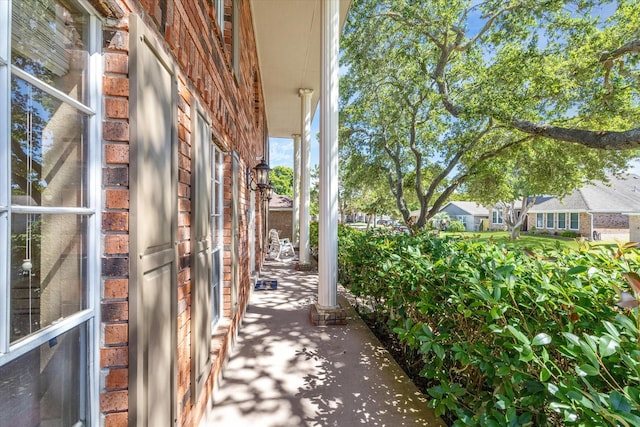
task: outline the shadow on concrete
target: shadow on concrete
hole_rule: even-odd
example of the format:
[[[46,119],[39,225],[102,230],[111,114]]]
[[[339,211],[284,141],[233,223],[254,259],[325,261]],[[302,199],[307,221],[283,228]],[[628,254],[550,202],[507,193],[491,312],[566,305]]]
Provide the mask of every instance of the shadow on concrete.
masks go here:
[[[278,289],[254,291],[235,349],[225,370],[221,385],[201,426],[243,427],[328,426],[445,426],[427,406],[427,401],[342,296],[341,300],[348,308],[348,326],[312,327],[308,315],[309,305],[315,302],[317,290],[317,273],[296,271],[293,263],[269,261],[260,278],[278,280]]]

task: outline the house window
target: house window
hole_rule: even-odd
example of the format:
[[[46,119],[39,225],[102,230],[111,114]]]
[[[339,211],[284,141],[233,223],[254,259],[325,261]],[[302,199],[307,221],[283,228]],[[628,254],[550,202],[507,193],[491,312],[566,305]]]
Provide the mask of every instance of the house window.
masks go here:
[[[558,213],[558,229],[566,229],[566,213]]]
[[[100,94],[99,55],[101,29],[95,15],[75,2],[58,0],[22,0],[0,3],[0,39],[5,41],[0,46],[0,140],[12,142],[0,145],[0,238],[5,249],[0,252],[0,341],[0,396],[0,410],[3,425],[97,425],[97,386],[88,379],[97,377],[95,357],[97,345],[96,299],[99,295],[99,223],[97,209],[100,192],[99,181],[100,101],[96,95]]]
[[[211,303],[211,312],[212,330],[215,328],[221,316],[222,308],[223,253],[224,242],[223,237],[224,228],[223,218],[224,208],[223,204],[224,184],[223,176],[224,172],[224,158],[223,153],[217,146],[212,145],[212,165],[211,188],[212,190],[211,203],[212,256]]]
[[[214,0],[214,7],[215,15],[218,26],[220,30],[221,37],[224,39],[224,33],[225,29],[224,22],[224,6],[225,0]]]
[[[570,213],[570,227],[568,227],[572,230],[578,230],[579,228],[579,214],[577,213]]]
[[[493,211],[492,209],[492,223],[495,224],[502,224],[503,222],[503,220],[502,211],[498,209],[494,209]]]
[[[555,228],[555,214],[553,213],[547,213],[546,216],[546,227],[547,229],[551,229]]]
[[[240,80],[240,19],[239,0],[233,0],[232,9],[232,64],[236,79]]]
[[[536,216],[536,228],[540,229],[544,227],[544,214],[542,213],[537,213]]]

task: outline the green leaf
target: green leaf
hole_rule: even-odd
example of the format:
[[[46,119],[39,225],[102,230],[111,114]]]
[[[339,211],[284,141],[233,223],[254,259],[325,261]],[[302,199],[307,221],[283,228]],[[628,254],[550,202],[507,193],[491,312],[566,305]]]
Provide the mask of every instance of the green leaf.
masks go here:
[[[515,338],[519,341],[527,345],[530,345],[530,342],[528,338],[521,332],[511,325],[506,326],[508,329]]]
[[[539,345],[541,346],[550,344],[552,340],[550,336],[548,334],[544,333],[540,333],[534,337],[531,343],[531,345]]]
[[[580,344],[580,342],[579,337],[578,337],[575,335],[567,332],[563,332],[563,334],[568,341],[573,344],[577,346],[581,345]]]
[[[602,357],[606,357],[614,354],[619,346],[619,343],[611,337],[605,335],[599,338],[599,352]]]
[[[575,275],[584,272],[588,270],[588,267],[579,265],[581,266],[576,266],[572,268],[571,268],[567,271],[567,275]]]
[[[631,412],[631,405],[629,401],[618,391],[615,390],[610,393],[609,398],[612,408],[617,411],[626,412]]]
[[[587,364],[586,364],[581,365],[576,367],[576,371],[579,376],[595,376],[599,375],[599,369],[591,365]]]
[[[540,381],[545,382],[551,377],[551,372],[545,367],[544,366],[540,372],[540,376],[539,374]]]
[[[445,351],[443,347],[442,346],[437,344],[433,344],[432,349],[436,354],[439,359],[444,360],[445,355]]]

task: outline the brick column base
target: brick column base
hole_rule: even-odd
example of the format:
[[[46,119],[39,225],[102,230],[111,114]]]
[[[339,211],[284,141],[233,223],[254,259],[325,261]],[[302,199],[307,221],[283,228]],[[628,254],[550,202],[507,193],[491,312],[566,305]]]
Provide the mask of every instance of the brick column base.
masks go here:
[[[315,326],[340,325],[347,325],[347,311],[342,306],[331,309],[321,308],[317,303],[309,305],[309,314],[310,322]]]

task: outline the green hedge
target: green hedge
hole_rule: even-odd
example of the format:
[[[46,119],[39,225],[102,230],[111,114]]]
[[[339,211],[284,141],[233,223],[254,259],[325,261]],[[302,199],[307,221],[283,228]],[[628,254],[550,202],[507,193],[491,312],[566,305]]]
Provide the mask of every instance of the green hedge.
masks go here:
[[[640,425],[640,351],[638,345],[638,309],[617,308],[618,289],[628,290],[630,284],[624,274],[640,270],[636,249],[629,247],[591,249],[585,245],[579,252],[559,247],[552,253],[539,254],[491,242],[480,242],[465,238],[344,233],[340,237],[340,281],[367,304],[401,342],[410,364],[418,364],[436,413],[452,421],[454,425],[493,426],[559,425],[594,426]]]

